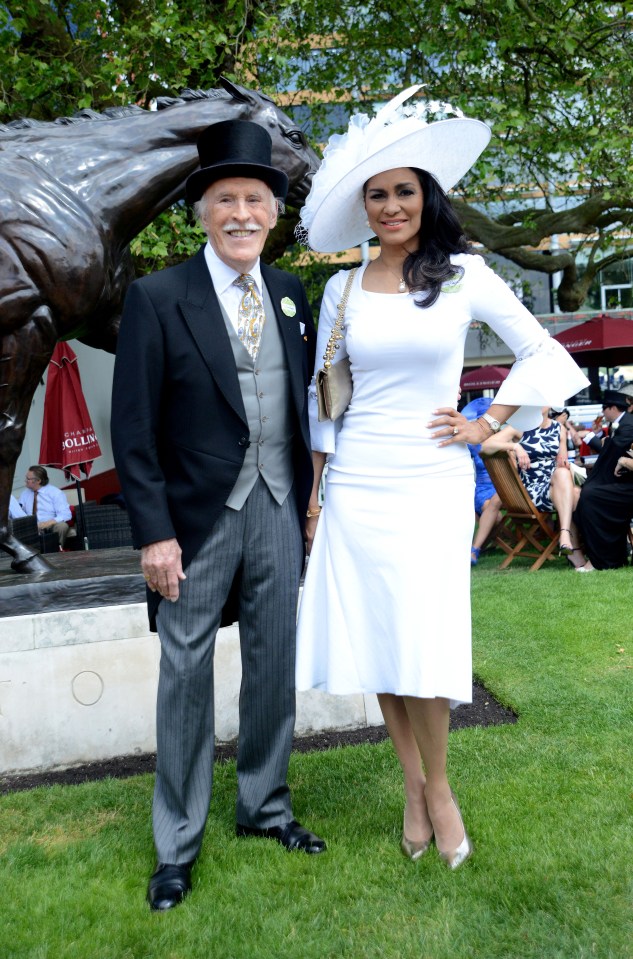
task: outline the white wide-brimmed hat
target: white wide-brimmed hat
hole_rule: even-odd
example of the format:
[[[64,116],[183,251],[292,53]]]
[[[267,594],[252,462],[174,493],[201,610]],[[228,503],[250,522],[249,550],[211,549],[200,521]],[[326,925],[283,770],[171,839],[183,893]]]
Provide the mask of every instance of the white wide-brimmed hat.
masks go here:
[[[375,235],[368,224],[363,195],[363,186],[371,177],[388,170],[404,167],[423,169],[433,175],[445,192],[451,189],[468,171],[488,144],[491,134],[490,128],[483,122],[465,117],[446,104],[423,103],[417,108],[402,108],[401,104],[421,88],[419,84],[407,89],[381,108],[372,120],[365,113],[352,116],[346,135],[332,135],[324,152],[323,161],[313,178],[310,193],[301,212],[301,218],[296,232],[299,239],[317,252],[337,252],[360,244]],[[430,123],[421,117],[420,113],[452,112],[458,115],[449,119],[437,119]]]

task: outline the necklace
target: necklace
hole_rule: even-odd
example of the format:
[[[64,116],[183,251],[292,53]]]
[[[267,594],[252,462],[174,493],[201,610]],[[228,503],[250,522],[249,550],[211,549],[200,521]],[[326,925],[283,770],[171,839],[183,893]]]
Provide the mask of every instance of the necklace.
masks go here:
[[[398,292],[403,293],[407,292],[407,285],[405,281],[403,276],[400,276],[392,270],[381,260],[382,263],[385,269],[398,280]]]

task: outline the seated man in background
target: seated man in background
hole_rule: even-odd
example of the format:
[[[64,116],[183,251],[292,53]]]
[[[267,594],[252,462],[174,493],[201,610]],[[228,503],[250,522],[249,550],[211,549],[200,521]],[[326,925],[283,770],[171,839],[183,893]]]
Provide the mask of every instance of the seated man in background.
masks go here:
[[[29,466],[25,479],[27,487],[20,496],[19,505],[27,515],[37,515],[38,530],[56,532],[59,536],[60,548],[64,546],[69,530],[69,523],[73,517],[65,493],[50,484],[46,469],[40,465]]]
[[[604,391],[603,408],[605,418],[610,425],[609,433],[582,489],[574,515],[575,521],[581,533],[589,560],[585,568],[608,569],[626,565],[628,554],[627,549],[628,537],[633,510],[633,472],[628,466],[628,453],[633,445],[633,414],[627,411],[629,406],[628,396],[617,391]]]

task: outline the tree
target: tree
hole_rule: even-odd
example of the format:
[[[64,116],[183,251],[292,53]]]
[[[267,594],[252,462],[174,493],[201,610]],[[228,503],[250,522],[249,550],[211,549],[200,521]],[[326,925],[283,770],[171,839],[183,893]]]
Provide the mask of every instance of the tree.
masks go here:
[[[50,120],[86,109],[99,111],[112,106],[133,103],[148,109],[156,97],[178,95],[184,88],[207,89],[216,87],[221,74],[247,86],[257,86],[257,57],[274,60],[279,37],[286,37],[286,30],[277,17],[274,0],[148,0],[10,0],[0,4],[0,124],[23,118]],[[139,273],[180,261],[198,248],[202,236],[189,209],[180,203],[163,214],[131,244]]]
[[[629,93],[633,80],[633,4],[584,0],[389,0],[361,5],[354,0],[319,0],[301,5],[293,14],[297,36],[304,39],[295,47],[279,44],[276,76],[269,70],[272,85],[288,82],[279,54],[285,54],[300,79],[296,87],[335,100],[371,105],[378,97],[421,81],[429,98],[449,101],[467,114],[486,120],[493,129],[493,142],[469,177],[461,183],[453,202],[471,238],[525,268],[563,274],[558,293],[560,307],[567,312],[579,308],[600,269],[631,256],[630,228],[633,223],[633,104]],[[572,247],[542,255],[548,239],[556,234],[574,239]],[[314,36],[326,38],[315,52]]]
[[[99,111],[106,106],[132,102],[145,107],[158,95],[175,95],[185,88],[213,88],[222,72],[239,81],[236,63],[239,55],[241,72],[249,70],[249,56],[255,55],[252,38],[256,30],[263,54],[271,44],[270,27],[276,20],[270,0],[189,0],[54,0],[26,0],[19,2],[0,3],[0,123],[18,117],[49,119],[89,107]]]
[[[453,201],[470,237],[522,267],[562,275],[558,296],[563,311],[578,309],[600,270],[631,255],[630,231],[633,224],[633,101],[633,3],[584,0],[386,0],[362,4],[355,0],[170,0],[29,0],[0,4],[0,122],[25,115],[47,119],[89,106],[97,110],[123,101],[147,106],[155,95],[176,93],[185,87],[214,87],[221,72],[245,86],[259,86],[275,97],[290,89],[287,99],[298,108],[310,105],[313,140],[344,127],[346,111],[371,110],[375,102],[413,83],[424,83],[428,98],[443,100],[491,124],[494,140],[470,175],[460,184]],[[181,211],[154,225],[154,238],[140,243],[148,266],[159,262],[175,216],[184,237],[191,225]],[[556,235],[574,241],[558,250],[548,241]],[[345,107],[333,119],[333,104]]]

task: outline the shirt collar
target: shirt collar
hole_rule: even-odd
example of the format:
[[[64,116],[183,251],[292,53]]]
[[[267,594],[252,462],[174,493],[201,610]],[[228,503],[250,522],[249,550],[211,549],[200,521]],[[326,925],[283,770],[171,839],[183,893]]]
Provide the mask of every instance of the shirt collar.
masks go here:
[[[209,270],[216,293],[220,297],[233,285],[236,278],[241,274],[221,260],[211,245],[209,241],[207,241],[204,252],[206,264]],[[258,260],[249,272],[254,279],[258,294],[262,296],[262,284],[260,260],[258,257]]]
[[[611,423],[611,429],[617,429],[623,416],[625,411],[622,411],[616,420]]]

